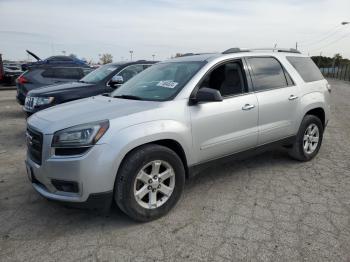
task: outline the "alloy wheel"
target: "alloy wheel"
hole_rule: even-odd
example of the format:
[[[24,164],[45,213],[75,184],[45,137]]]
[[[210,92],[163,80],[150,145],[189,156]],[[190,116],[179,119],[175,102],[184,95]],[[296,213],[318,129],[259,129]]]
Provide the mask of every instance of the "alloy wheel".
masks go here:
[[[318,126],[315,124],[313,123],[309,125],[305,131],[303,139],[303,146],[304,152],[308,154],[312,154],[316,149],[318,145],[320,136],[320,134]]]
[[[149,209],[154,209],[159,207],[166,203],[172,194],[174,190],[175,186],[175,173],[173,169],[169,163],[165,161],[161,160],[155,160],[150,162],[143,166],[137,175],[134,184],[134,196],[138,204],[144,208]]]

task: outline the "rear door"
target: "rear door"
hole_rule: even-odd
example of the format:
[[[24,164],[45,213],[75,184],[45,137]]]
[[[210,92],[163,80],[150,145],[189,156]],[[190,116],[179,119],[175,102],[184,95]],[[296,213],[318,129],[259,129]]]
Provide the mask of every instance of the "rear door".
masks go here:
[[[295,123],[297,118],[300,99],[299,98],[299,90],[288,73],[276,57],[247,57],[246,59],[248,63],[252,77],[253,87],[259,103],[259,132],[258,145],[262,145],[271,142],[286,138],[295,134]]]

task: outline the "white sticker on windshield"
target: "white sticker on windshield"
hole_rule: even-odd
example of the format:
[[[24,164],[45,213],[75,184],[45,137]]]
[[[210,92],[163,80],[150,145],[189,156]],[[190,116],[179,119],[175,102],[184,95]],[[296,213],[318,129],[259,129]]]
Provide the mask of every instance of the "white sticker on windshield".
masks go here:
[[[156,85],[158,86],[166,88],[171,88],[171,89],[176,87],[179,84],[176,82],[174,82],[170,80],[165,80],[163,81],[158,81],[160,82]]]

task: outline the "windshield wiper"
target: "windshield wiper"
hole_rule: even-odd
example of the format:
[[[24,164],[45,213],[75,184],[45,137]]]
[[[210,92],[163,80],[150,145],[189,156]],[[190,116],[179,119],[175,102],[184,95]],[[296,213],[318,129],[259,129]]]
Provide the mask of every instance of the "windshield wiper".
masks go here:
[[[117,95],[112,97],[117,98],[128,99],[137,100],[142,100],[142,98],[137,96],[129,95]]]

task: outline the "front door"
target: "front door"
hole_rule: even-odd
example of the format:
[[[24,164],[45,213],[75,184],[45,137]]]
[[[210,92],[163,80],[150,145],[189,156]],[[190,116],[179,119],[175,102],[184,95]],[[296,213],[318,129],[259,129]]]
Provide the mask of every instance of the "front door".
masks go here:
[[[198,163],[232,154],[241,151],[248,149],[253,148],[257,145],[258,129],[258,102],[255,94],[249,92],[245,73],[243,69],[243,63],[239,59],[216,66],[202,81],[199,85],[199,88],[204,87],[218,89],[223,97],[223,101],[202,103],[190,106],[190,110],[192,126],[193,145],[197,158]]]

